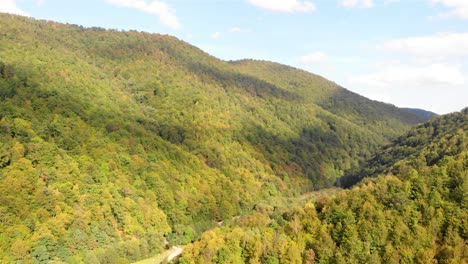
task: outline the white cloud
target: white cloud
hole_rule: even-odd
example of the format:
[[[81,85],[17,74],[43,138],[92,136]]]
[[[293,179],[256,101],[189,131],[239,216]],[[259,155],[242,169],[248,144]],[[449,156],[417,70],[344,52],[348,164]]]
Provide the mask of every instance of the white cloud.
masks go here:
[[[344,83],[346,87],[352,88],[352,90],[362,95],[372,99],[391,103],[401,107],[415,107],[433,111],[440,114],[457,111],[466,106],[466,98],[468,98],[468,91],[467,87],[468,73],[459,65],[454,66],[448,63],[420,64],[402,63],[394,62],[386,65],[376,66],[374,71],[367,74],[349,74]]]
[[[246,0],[251,4],[260,8],[272,11],[281,12],[290,12],[288,13],[297,12],[312,12],[316,10],[315,4],[309,1],[293,0]]]
[[[221,33],[220,32],[216,32],[212,34],[211,37],[213,39],[217,40],[221,37]]]
[[[468,33],[445,33],[443,34],[438,34],[427,36],[411,37],[399,39],[389,40],[379,47],[382,49],[388,51],[404,53],[418,56],[431,57],[461,56],[468,56]]]
[[[307,54],[303,56],[299,59],[300,62],[304,64],[313,64],[325,62],[328,58],[328,57],[325,53],[321,52],[316,52],[308,54]]]
[[[466,0],[430,0],[432,3],[437,4],[441,4],[452,9],[451,11],[447,13],[443,13],[442,16],[449,17],[453,17],[463,19],[468,19],[468,1]]]
[[[17,7],[16,2],[15,0],[1,0],[0,3],[0,12],[8,13],[13,14],[19,15],[28,16],[28,14],[22,10]]]
[[[446,113],[459,110],[465,106],[468,95],[468,65],[465,60],[468,56],[468,32],[466,33],[442,33],[430,35],[393,39],[388,40],[378,45],[378,50],[388,52],[394,61],[387,61],[381,64],[371,66],[367,69],[362,69],[349,75],[344,82],[346,87],[352,87],[353,91],[373,99],[390,102],[399,106],[417,107],[434,111],[440,113]]]
[[[148,3],[143,0],[107,0],[108,3],[124,7],[136,9],[144,12],[150,14],[158,16],[160,20],[160,22],[169,27],[175,29],[180,29],[181,25],[173,9],[165,3],[160,1],[155,1]]]
[[[345,7],[352,8],[371,8],[375,5],[374,4],[373,0],[341,0],[341,5]]]
[[[230,30],[230,32],[235,33],[240,33],[245,31],[238,27],[232,27]]]
[[[358,75],[354,77],[351,77],[350,82],[360,85],[379,88],[392,88],[396,87],[413,88],[445,87],[466,85],[466,80],[460,67],[449,64],[412,65],[402,64],[391,64],[384,66],[374,73]]]
[[[41,6],[45,3],[45,0],[36,0],[36,5]]]

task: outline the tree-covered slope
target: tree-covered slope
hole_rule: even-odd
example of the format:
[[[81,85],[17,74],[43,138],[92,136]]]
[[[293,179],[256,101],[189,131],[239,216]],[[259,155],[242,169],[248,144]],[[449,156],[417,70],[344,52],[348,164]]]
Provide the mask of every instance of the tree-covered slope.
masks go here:
[[[223,227],[214,229],[202,234],[201,238],[194,243],[187,246],[179,263],[468,263],[468,203],[468,110],[461,112],[439,117],[414,129],[385,148],[378,156],[383,155],[386,159],[374,173],[351,189],[328,195],[324,193],[296,201],[286,201],[281,205],[256,205],[255,212]],[[376,163],[370,163],[368,169],[372,170]],[[387,153],[398,154],[392,157],[385,157]],[[403,148],[412,149],[406,152]]]
[[[429,119],[437,116],[439,115],[433,112],[421,109],[409,108],[402,108],[405,110],[409,112],[423,117]]]
[[[234,65],[217,59],[190,45],[173,37],[132,31],[126,32],[83,27],[8,15],[0,14],[0,188],[3,194],[0,200],[0,260],[46,263],[51,260],[92,263],[114,263],[140,259],[160,250],[167,240],[171,243],[187,243],[216,222],[248,211],[259,200],[282,195],[297,195],[303,191],[332,185],[345,171],[356,166],[389,138],[407,129],[420,119],[410,115],[393,116],[392,111],[400,113],[400,109],[392,108],[387,115],[388,106],[359,97],[359,104],[377,109],[389,122],[365,122],[370,112],[351,111],[348,116],[322,106],[332,95],[348,93],[324,80],[320,81],[321,92],[307,94],[255,76],[243,73]],[[298,79],[301,87],[313,86]]]
[[[336,115],[352,122],[366,127],[372,131],[383,136],[388,139],[400,135],[404,124],[414,124],[419,123],[430,118],[407,112],[392,105],[370,100],[343,88],[336,84],[320,76],[316,75],[288,66],[266,61],[248,60],[240,60],[231,62],[239,71],[247,75],[254,76],[269,83],[273,83],[279,87],[297,94],[308,102],[312,102],[324,109]]]
[[[412,129],[409,133],[396,139],[392,144],[384,147],[355,171],[350,171],[343,177],[339,180],[340,186],[348,187],[358,182],[363,178],[385,173],[389,173],[396,163],[402,160],[414,159],[416,161],[425,163],[427,166],[431,166],[447,155],[453,155],[462,151],[468,149],[468,143],[466,139],[466,133],[468,130],[468,109],[464,109],[459,113],[441,116],[433,119]]]

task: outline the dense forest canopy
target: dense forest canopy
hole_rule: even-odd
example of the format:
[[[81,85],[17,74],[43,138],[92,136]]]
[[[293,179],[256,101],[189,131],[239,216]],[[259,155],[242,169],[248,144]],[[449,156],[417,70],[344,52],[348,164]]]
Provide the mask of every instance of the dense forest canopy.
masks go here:
[[[106,30],[0,14],[0,192],[0,260],[4,262],[39,263],[58,261],[73,263],[125,263],[149,256],[161,250],[167,244],[187,244],[218,221],[247,213],[260,201],[283,196],[297,196],[305,192],[331,186],[348,170],[354,169],[380,147],[425,118],[390,105],[368,100],[316,75],[274,63],[257,61],[225,62],[173,37],[134,31]]]
[[[339,180],[341,186],[348,187],[358,182],[363,178],[391,172],[397,162],[418,157],[418,162],[424,161],[427,166],[431,166],[447,156],[452,156],[467,149],[466,134],[468,130],[467,108],[460,113],[456,113],[439,117],[431,120],[414,128],[407,134],[398,138],[390,145],[385,146],[355,171],[349,170],[346,175]]]

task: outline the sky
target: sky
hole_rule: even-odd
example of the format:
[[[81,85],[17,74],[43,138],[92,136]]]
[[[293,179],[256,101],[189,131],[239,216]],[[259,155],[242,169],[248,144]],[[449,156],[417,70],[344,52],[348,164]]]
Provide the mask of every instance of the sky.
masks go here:
[[[372,99],[393,104],[400,107],[420,108],[443,114],[460,110],[468,105],[468,0],[0,0],[0,11],[66,23],[123,30],[134,30],[173,35],[223,60],[236,60],[246,58],[266,60],[282,63],[318,74],[350,90]]]

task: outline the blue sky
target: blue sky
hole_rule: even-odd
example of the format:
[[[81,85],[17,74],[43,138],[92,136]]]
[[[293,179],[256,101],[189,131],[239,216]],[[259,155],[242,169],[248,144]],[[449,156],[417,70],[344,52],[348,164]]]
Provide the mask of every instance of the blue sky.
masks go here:
[[[83,25],[127,30],[131,29],[173,35],[190,43],[221,59],[228,60],[247,58],[270,60],[300,68],[323,76],[351,90],[370,98],[404,107],[415,107],[434,111],[441,114],[460,110],[468,105],[468,0],[242,0],[0,0],[0,11],[30,16],[36,18]]]

